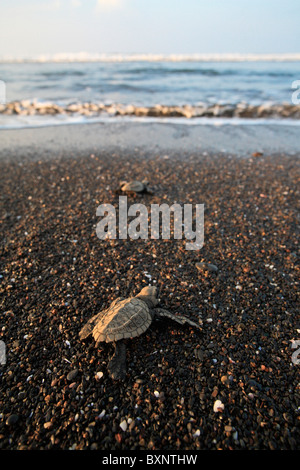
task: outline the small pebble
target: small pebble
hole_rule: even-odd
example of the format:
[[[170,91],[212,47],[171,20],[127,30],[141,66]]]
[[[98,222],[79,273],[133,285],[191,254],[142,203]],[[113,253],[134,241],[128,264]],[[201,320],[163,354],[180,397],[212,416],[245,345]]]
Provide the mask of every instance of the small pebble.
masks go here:
[[[135,383],[139,384],[143,384],[144,382],[144,380],[140,378],[137,378],[135,381]]]
[[[216,272],[218,271],[218,267],[216,265],[209,263],[201,262],[197,262],[196,264],[196,268],[199,270],[203,270],[212,272]]]
[[[44,428],[46,429],[50,429],[53,425],[54,424],[50,421],[45,423],[44,424]]]
[[[231,382],[230,381],[227,375],[223,375],[221,378],[221,382],[225,385],[227,385]]]
[[[11,426],[15,425],[18,421],[19,420],[19,416],[16,414],[12,414],[7,418],[6,423],[7,425]]]
[[[67,376],[67,380],[69,381],[73,381],[76,377],[78,373],[78,369],[73,369],[75,370],[70,371]]]
[[[129,431],[132,431],[135,426],[136,422],[135,424],[135,420],[132,420],[129,424]]]
[[[224,429],[225,429],[225,432],[230,433],[231,433],[232,429],[233,430],[232,426],[228,425],[226,425]]]
[[[254,157],[259,157],[263,155],[263,153],[258,151],[257,152],[253,152],[252,155]]]
[[[126,431],[128,426],[126,420],[123,420],[120,424],[120,428],[124,431]]]

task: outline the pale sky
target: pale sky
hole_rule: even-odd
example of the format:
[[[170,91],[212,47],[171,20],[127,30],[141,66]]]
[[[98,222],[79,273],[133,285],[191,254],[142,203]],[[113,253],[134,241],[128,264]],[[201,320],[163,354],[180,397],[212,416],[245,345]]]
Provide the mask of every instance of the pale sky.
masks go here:
[[[85,52],[93,54],[111,53],[132,54],[152,53],[157,54],[238,53],[270,54],[275,53],[300,53],[300,0],[0,0],[0,57],[6,56],[29,57],[42,54],[73,53]]]

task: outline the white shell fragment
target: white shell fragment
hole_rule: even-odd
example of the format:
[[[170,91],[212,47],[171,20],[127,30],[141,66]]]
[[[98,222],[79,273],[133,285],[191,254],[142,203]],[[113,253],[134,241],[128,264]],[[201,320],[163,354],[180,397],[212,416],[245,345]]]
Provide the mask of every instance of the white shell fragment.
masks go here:
[[[214,412],[222,412],[224,409],[224,405],[220,400],[216,400],[213,407]]]
[[[127,429],[127,424],[126,420],[123,420],[120,424],[120,428],[124,431],[128,430]]]

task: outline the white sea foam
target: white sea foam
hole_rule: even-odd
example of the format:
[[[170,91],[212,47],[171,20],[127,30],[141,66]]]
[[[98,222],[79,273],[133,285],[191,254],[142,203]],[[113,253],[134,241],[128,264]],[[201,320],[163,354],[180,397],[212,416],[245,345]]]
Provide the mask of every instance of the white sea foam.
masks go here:
[[[124,123],[135,123],[148,125],[149,124],[160,124],[185,125],[190,127],[199,126],[208,126],[219,127],[231,125],[236,127],[243,126],[276,126],[300,127],[300,120],[290,119],[284,118],[280,119],[244,118],[208,118],[204,117],[191,119],[181,118],[138,117],[134,116],[98,116],[94,117],[76,116],[27,116],[23,117],[17,116],[5,116],[5,118],[0,115],[0,130],[58,126],[65,125],[103,123],[101,124]]]
[[[91,62],[136,62],[140,61],[151,62],[236,62],[300,62],[300,53],[266,54],[244,54],[234,53],[212,54],[213,53],[201,54],[93,54],[85,52],[71,53],[44,54],[35,56],[19,57],[6,55],[0,56],[0,63],[23,63],[30,62],[41,63],[52,62],[56,63]]]

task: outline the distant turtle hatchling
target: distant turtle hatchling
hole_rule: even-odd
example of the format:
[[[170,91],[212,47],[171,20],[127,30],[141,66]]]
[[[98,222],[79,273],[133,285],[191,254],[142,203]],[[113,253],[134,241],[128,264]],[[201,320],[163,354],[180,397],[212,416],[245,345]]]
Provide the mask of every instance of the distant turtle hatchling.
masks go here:
[[[128,298],[124,298],[120,297],[114,300],[108,309],[104,310],[92,317],[80,331],[79,336],[81,340],[86,339],[91,333],[96,342],[96,347],[102,342],[111,342],[115,343],[115,351],[108,365],[108,369],[110,374],[113,379],[117,379],[124,380],[126,373],[126,348],[123,339],[137,337],[146,331],[151,324],[155,316],[160,317],[167,317],[181,324],[188,324],[199,329],[199,325],[183,316],[175,315],[164,309],[157,307],[158,302],[157,295],[157,288],[152,286],[147,286],[141,290],[137,296]]]
[[[149,184],[147,180],[140,181],[136,180],[132,180],[134,181],[125,182],[127,181],[122,181],[121,180],[119,189],[116,191],[118,195],[119,194],[125,193],[130,194],[146,194],[144,193],[152,194],[148,187]]]

